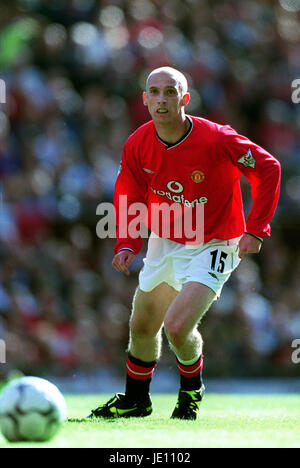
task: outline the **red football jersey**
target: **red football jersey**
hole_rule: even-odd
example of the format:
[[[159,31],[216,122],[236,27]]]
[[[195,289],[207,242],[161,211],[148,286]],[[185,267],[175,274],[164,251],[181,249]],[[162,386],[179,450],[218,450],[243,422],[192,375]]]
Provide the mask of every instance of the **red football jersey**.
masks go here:
[[[124,146],[120,170],[116,183],[114,201],[117,225],[117,241],[115,247],[115,253],[125,248],[131,249],[136,255],[142,247],[142,238],[130,235],[123,226],[119,226],[120,206],[120,195],[127,195],[127,204],[138,202],[146,204],[148,208],[146,223],[150,230],[161,236],[160,227],[157,222],[153,225],[153,212],[149,213],[151,206],[178,203],[182,210],[192,210],[194,227],[197,215],[196,208],[201,204],[204,208],[204,243],[214,238],[224,240],[238,237],[246,231],[262,238],[270,235],[270,222],[273,216],[278,202],[280,186],[280,163],[265,150],[237,132],[228,125],[224,126],[199,117],[187,116],[190,121],[190,129],[177,143],[169,144],[161,140],[156,131],[153,121],[148,122],[137,129],[128,139]],[[252,209],[245,223],[240,184],[241,173],[250,181],[253,201]],[[170,220],[170,233],[165,237],[180,243],[186,243],[190,241],[183,232],[180,238],[174,231],[175,214]],[[128,225],[135,216],[131,214],[127,217]]]

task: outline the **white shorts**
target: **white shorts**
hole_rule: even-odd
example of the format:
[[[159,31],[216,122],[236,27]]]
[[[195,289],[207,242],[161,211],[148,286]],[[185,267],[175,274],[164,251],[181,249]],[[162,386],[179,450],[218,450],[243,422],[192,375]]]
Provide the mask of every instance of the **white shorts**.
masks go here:
[[[152,290],[161,283],[165,282],[174,288],[175,290],[180,291],[185,283],[193,281],[201,283],[207,286],[216,293],[216,299],[219,298],[224,284],[229,278],[231,274],[239,264],[241,259],[238,256],[238,244],[240,237],[229,240],[220,240],[214,239],[196,248],[158,237],[152,233],[149,239],[147,253],[144,259],[144,266],[140,272],[139,277],[139,286],[141,290],[147,292]]]

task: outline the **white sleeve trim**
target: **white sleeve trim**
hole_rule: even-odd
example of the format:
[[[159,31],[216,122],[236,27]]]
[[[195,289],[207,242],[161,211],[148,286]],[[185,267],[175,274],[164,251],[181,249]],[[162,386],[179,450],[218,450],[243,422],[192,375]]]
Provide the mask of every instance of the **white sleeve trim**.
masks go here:
[[[135,254],[135,252],[130,248],[124,248],[120,249],[117,253],[117,254],[121,252],[122,251],[126,250],[130,251]]]

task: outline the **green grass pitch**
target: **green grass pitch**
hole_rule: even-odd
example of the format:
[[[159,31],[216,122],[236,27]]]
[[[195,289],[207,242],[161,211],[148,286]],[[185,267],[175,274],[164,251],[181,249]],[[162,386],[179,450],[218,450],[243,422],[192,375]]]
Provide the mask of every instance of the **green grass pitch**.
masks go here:
[[[136,418],[109,420],[91,421],[84,419],[91,409],[103,403],[112,395],[97,395],[66,396],[69,412],[69,420],[51,441],[44,443],[7,443],[0,434],[0,448],[36,447],[55,448],[181,448],[250,447],[287,447],[300,448],[300,395],[228,395],[210,394],[206,395],[201,406],[198,421],[185,421],[169,420],[176,401],[176,394],[152,394],[154,410],[152,415],[146,418]]]

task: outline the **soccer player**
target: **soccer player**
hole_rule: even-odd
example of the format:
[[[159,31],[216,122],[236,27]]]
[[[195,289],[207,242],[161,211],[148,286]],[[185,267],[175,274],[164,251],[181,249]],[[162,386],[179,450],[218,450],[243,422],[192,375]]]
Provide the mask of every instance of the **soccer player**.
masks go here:
[[[198,323],[213,301],[219,299],[222,288],[245,254],[259,253],[264,238],[270,236],[270,223],[278,202],[280,183],[280,164],[272,155],[230,127],[186,114],[185,108],[190,99],[186,77],[181,72],[169,67],[162,67],[151,72],[147,80],[143,101],[153,119],[136,130],[125,143],[120,171],[116,183],[114,200],[117,218],[117,240],[112,265],[117,271],[130,275],[129,267],[142,246],[142,237],[131,232],[130,227],[135,217],[130,207],[145,205],[148,209],[146,222],[151,232],[144,266],[139,275],[139,285],[135,293],[130,321],[130,335],[127,358],[126,394],[118,393],[104,405],[92,411],[90,417],[116,417],[147,416],[153,411],[149,390],[153,373],[160,355],[162,328],[175,355],[180,378],[180,387],[177,403],[171,417],[189,420],[195,420],[205,389],[202,379],[203,357],[203,345]],[[239,180],[243,173],[251,184],[253,203],[252,209],[245,223]],[[187,212],[191,215],[192,223],[189,229],[179,229]],[[159,222],[166,213],[170,214],[169,221]]]

